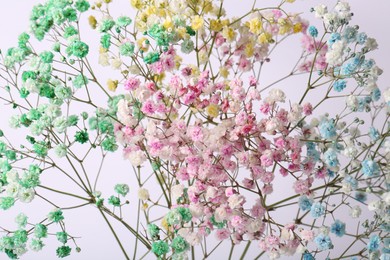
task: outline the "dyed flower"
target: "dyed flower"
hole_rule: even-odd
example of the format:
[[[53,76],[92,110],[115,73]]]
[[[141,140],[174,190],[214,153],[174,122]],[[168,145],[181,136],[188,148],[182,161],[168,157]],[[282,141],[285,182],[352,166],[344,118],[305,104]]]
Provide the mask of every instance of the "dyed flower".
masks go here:
[[[377,235],[372,235],[369,240],[368,244],[367,245],[367,249],[371,252],[378,250],[381,243],[381,240],[379,236]]]
[[[322,251],[334,248],[331,240],[329,236],[323,234],[319,234],[319,235],[315,237],[314,241],[316,244],[318,249]]]
[[[330,232],[335,234],[336,236],[341,237],[345,234],[345,223],[340,221],[341,220],[337,220],[331,225]]]
[[[317,202],[313,204],[312,205],[310,211],[311,214],[313,218],[318,218],[325,214],[325,208],[321,203]]]

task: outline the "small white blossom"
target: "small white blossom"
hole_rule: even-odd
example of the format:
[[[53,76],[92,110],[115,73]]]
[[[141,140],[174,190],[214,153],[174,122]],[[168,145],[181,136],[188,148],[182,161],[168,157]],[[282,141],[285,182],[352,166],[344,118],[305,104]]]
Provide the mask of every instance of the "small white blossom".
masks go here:
[[[138,191],[138,198],[141,200],[148,200],[150,196],[149,193],[149,191],[145,188],[140,188]]]
[[[315,7],[314,8],[314,13],[316,18],[323,18],[323,17],[327,12],[328,14],[328,10],[326,5],[319,5]]]
[[[357,205],[351,208],[349,213],[352,218],[359,218],[361,214],[361,208]]]

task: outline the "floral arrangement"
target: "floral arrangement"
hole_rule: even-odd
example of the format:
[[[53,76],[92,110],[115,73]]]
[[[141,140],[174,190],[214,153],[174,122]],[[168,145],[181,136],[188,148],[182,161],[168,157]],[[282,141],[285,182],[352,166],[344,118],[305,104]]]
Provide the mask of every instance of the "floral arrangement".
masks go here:
[[[84,0],[49,0],[34,7],[30,17],[30,32],[20,34],[17,46],[1,52],[1,100],[12,108],[9,124],[11,128],[0,131],[0,208],[4,211],[37,200],[50,204],[54,209],[41,215],[39,221],[19,212],[15,217],[16,226],[1,227],[0,250],[11,259],[17,259],[29,250],[42,251],[48,240],[58,240],[57,257],[62,258],[81,250],[77,243],[79,234],[66,225],[66,212],[90,206],[106,221],[125,259],[200,259],[221,256],[225,259],[256,259],[266,255],[271,259],[294,255],[303,259],[390,259],[389,216],[390,153],[389,120],[390,90],[380,90],[376,83],[382,71],[369,54],[377,48],[377,42],[351,22],[352,14],[348,2],[337,2],[335,6],[318,5],[309,14],[319,18],[323,26],[309,25],[302,15],[287,12],[294,0],[283,0],[273,6],[265,7],[254,1],[251,9],[237,17],[229,17],[222,0],[130,0],[136,16],[113,16],[110,11],[111,0],[92,2]],[[273,63],[272,54],[282,42],[290,38],[301,38],[302,46],[291,46],[300,56],[290,73],[269,84],[262,82],[262,76]],[[106,162],[115,155],[128,160],[126,169],[103,170]],[[115,176],[112,170],[126,176],[111,187],[99,181],[105,173]],[[124,246],[123,238],[116,233],[114,222],[126,230],[133,246]],[[284,88],[292,87],[285,82],[294,77],[301,83],[294,86],[297,96],[286,96]],[[45,179],[49,176],[68,181],[70,185],[51,186]],[[98,37],[98,44],[86,41],[85,31]],[[52,198],[64,197],[72,206],[62,206]],[[43,50],[33,47],[40,41],[46,42]],[[24,138],[11,138],[10,131]],[[127,174],[129,169],[134,171],[132,178]],[[266,73],[279,74],[275,69]]]

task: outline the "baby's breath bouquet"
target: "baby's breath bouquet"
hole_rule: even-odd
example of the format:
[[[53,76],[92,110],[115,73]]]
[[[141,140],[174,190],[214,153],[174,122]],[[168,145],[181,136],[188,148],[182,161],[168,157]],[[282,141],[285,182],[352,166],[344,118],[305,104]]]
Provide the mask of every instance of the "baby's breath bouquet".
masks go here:
[[[377,47],[376,41],[353,24],[350,5],[346,2],[315,6],[311,11],[298,14],[289,11],[295,0],[274,1],[274,6],[262,6],[262,1],[253,1],[247,10],[233,17],[225,7],[227,0],[133,0],[121,3],[122,15],[114,15],[117,1],[49,0],[35,6],[31,13],[29,30],[19,35],[17,46],[1,51],[0,65],[2,112],[2,122],[9,113],[9,126],[0,130],[0,214],[12,211],[16,223],[1,223],[0,251],[11,259],[22,258],[27,251],[45,250],[45,244],[57,241],[56,255],[61,258],[80,252],[78,231],[67,225],[67,213],[87,207],[104,220],[115,239],[122,259],[258,259],[263,256],[272,259],[289,256],[295,259],[390,259],[389,216],[390,153],[389,120],[390,90],[379,89],[376,83],[382,71],[369,56]],[[287,73],[282,72],[274,54],[285,41],[294,56],[285,56],[282,62],[294,64]],[[125,158],[125,167],[113,165],[104,167],[116,158]],[[320,26],[310,25],[303,17],[318,17]],[[51,211],[41,211],[36,201],[50,205]],[[36,210],[34,216],[22,213],[30,207]],[[264,79],[265,75],[275,79],[271,83]],[[297,38],[301,43],[288,42]],[[118,235],[118,227],[125,232]]]

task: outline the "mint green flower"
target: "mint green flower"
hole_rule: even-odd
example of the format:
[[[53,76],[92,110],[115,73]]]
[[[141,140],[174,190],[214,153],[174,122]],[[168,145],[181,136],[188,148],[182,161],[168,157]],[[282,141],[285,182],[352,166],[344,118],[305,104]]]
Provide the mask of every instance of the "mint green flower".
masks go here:
[[[90,7],[90,5],[88,1],[83,0],[79,0],[75,2],[75,7],[79,12],[83,12],[87,11]]]
[[[31,120],[37,120],[41,118],[42,114],[40,111],[34,108],[31,108],[27,115],[27,117]]]
[[[132,23],[132,19],[129,17],[125,16],[122,16],[118,17],[118,18],[116,22],[117,25],[121,27],[125,27],[131,24]]]
[[[117,145],[115,137],[106,137],[101,144],[102,148],[106,151],[113,152],[117,150],[118,149],[118,145]]]
[[[62,113],[61,108],[57,105],[51,104],[47,106],[44,112],[45,112],[46,115],[52,119],[54,119],[62,115]],[[50,126],[50,121],[49,124]]]
[[[54,88],[48,84],[42,84],[40,89],[39,91],[39,95],[43,97],[45,97],[51,99],[55,97]]]
[[[166,216],[167,223],[171,226],[180,224],[182,221],[182,216],[177,210],[173,209],[174,210],[169,211],[167,215]]]
[[[159,61],[160,57],[160,54],[157,52],[151,52],[147,53],[143,59],[146,64],[151,64],[156,62]]]
[[[115,24],[115,20],[114,22],[111,18],[106,18],[102,20],[99,27],[99,31],[102,32],[106,32],[112,29]]]
[[[67,8],[63,11],[64,15],[69,21],[73,22],[77,20],[77,11],[73,8],[69,7]]]
[[[52,47],[52,50],[55,52],[60,52],[61,48],[61,44],[59,42],[55,42]]]
[[[113,133],[114,126],[113,125],[108,119],[104,119],[98,122],[98,128],[101,133]]]
[[[0,171],[4,173],[5,172],[7,172],[12,169],[11,165],[9,164],[8,160],[4,159],[1,159],[0,157]]]
[[[25,82],[28,80],[26,79],[35,79],[33,80],[37,79],[37,75],[36,72],[32,71],[24,71],[22,74],[22,81]]]
[[[77,40],[75,40],[67,47],[66,51],[69,56],[73,55],[74,56],[79,58],[83,58],[86,57],[89,51],[89,46],[85,43],[81,41]]]
[[[64,144],[60,144],[58,145],[54,148],[54,150],[55,154],[60,158],[65,157],[67,154],[67,146]]]
[[[60,86],[58,87],[56,87],[54,91],[57,98],[62,100],[67,99],[69,99],[72,95],[72,89],[70,87]]]
[[[76,88],[80,88],[87,85],[88,83],[88,78],[86,76],[79,74],[81,75],[78,75],[74,78],[72,82],[74,87]]]
[[[124,56],[129,56],[133,55],[135,47],[136,46],[132,43],[126,42],[127,43],[123,43],[119,48],[120,54]]]
[[[116,184],[114,188],[115,192],[116,192],[121,195],[124,196],[126,196],[128,194],[129,190],[129,186],[126,184]]]
[[[12,150],[7,150],[6,152],[5,150],[5,155],[7,159],[12,161],[16,159],[16,153]]]
[[[87,131],[85,130],[81,131],[77,131],[75,135],[75,141],[80,143],[82,144],[86,143],[89,139],[89,136]]]
[[[150,236],[154,239],[156,239],[158,237],[160,230],[160,228],[156,225],[152,223],[147,226],[147,230]]]
[[[27,98],[30,93],[25,87],[22,87],[19,92],[20,93],[20,97],[23,98]]]
[[[174,238],[171,243],[171,247],[174,249],[175,253],[181,253],[187,250],[188,250],[189,246],[188,242],[182,237],[180,236],[178,236]]]
[[[67,124],[69,127],[72,126],[76,126],[79,120],[79,117],[76,115],[72,115],[68,116],[67,120]]]
[[[178,207],[180,208],[176,208],[176,212],[177,210],[182,217],[183,222],[187,223],[187,222],[191,221],[192,217],[192,215],[189,209],[190,208]]]
[[[0,209],[6,210],[10,208],[14,205],[15,201],[13,197],[0,197]]]
[[[65,232],[57,232],[56,235],[58,241],[64,244],[67,243],[68,234]]]
[[[18,228],[25,228],[25,227],[27,224],[27,218],[28,220],[27,216],[24,213],[20,213],[16,216],[15,221],[18,226]]]
[[[39,177],[39,173],[27,171],[26,170],[23,174],[21,179],[20,180],[20,185],[25,188],[33,188],[37,187],[40,183]]]
[[[0,141],[0,153],[4,153],[6,151],[7,147],[7,145],[2,141]]]
[[[56,251],[56,255],[60,258],[63,258],[70,255],[71,251],[71,248],[68,246],[60,246],[62,247],[58,247]]]
[[[39,251],[43,249],[42,248],[46,245],[41,241],[43,240],[33,238],[32,240],[31,238],[30,244],[29,246],[31,250],[35,251]]]
[[[88,121],[89,127],[92,130],[96,130],[98,127],[98,119],[95,117],[90,117]]]
[[[68,125],[67,122],[67,118],[66,118],[62,116],[57,118],[53,121],[53,126],[56,132],[61,133],[65,132],[66,129]]]
[[[43,52],[39,55],[42,62],[45,63],[52,63],[54,58],[54,54],[52,52],[48,51],[45,51]]]
[[[49,213],[48,216],[48,220],[57,223],[63,220],[64,218],[63,213],[61,209],[55,209]]]
[[[64,31],[63,37],[66,39],[68,39],[70,37],[78,34],[78,30],[73,26],[69,26],[65,28]]]
[[[44,157],[46,156],[48,152],[48,148],[46,143],[42,141],[40,141],[33,144],[33,149],[36,154],[40,157]]]
[[[37,122],[33,122],[30,126],[30,131],[32,135],[37,136],[41,135],[44,130],[45,130],[45,126],[39,121],[35,121]]]
[[[181,51],[186,54],[187,54],[191,53],[194,49],[194,43],[191,39],[188,39],[184,40],[181,44]]]
[[[16,247],[22,247],[26,243],[28,239],[27,235],[27,231],[25,230],[18,230],[14,232],[13,237],[14,243]]]
[[[45,225],[41,224],[36,224],[34,230],[34,234],[36,238],[42,238],[47,237],[47,227]]]
[[[117,207],[120,206],[120,202],[121,202],[119,198],[120,197],[117,197],[113,195],[108,198],[108,202],[109,204]]]
[[[110,48],[111,44],[111,35],[107,33],[106,33],[102,34],[102,35],[100,39],[100,42],[103,48],[108,49]]]
[[[20,45],[24,45],[29,41],[30,37],[30,35],[28,33],[25,32],[21,33],[18,37],[18,43],[19,47]]]
[[[157,256],[161,256],[169,252],[169,247],[167,243],[163,241],[160,240],[160,241],[153,242],[152,247],[152,252],[156,254]]]

